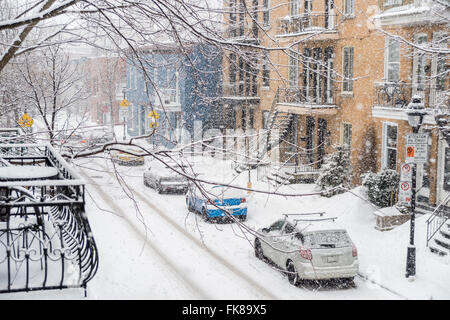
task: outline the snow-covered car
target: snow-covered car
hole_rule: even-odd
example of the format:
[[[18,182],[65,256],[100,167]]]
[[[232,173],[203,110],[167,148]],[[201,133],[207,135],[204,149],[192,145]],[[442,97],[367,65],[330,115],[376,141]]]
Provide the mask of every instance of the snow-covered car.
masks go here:
[[[111,131],[111,128],[105,127],[97,127],[93,128],[89,128],[79,129],[72,133],[66,134],[61,134],[56,137],[58,138],[55,142],[60,145],[64,148],[74,151],[78,151],[86,149],[92,149],[98,147],[103,144],[114,141],[114,137]]]
[[[346,230],[337,226],[334,220],[317,219],[305,220],[300,225],[299,220],[292,220],[286,217],[275,222],[266,228],[259,229],[254,244],[255,256],[260,259],[270,261],[286,271],[289,282],[294,285],[299,284],[301,280],[319,280],[338,279],[351,283],[358,272],[359,264],[357,250]]]
[[[142,156],[138,156],[125,152],[114,150],[112,151],[111,152],[111,157],[112,161],[120,165],[125,166],[140,166],[145,164],[145,158]],[[129,151],[132,152],[134,151]]]
[[[186,203],[189,211],[200,213],[206,221],[215,220],[233,220],[225,213],[227,212],[242,221],[245,221],[247,217],[247,202],[245,197],[245,193],[241,190],[227,186],[217,185],[210,188],[204,188],[204,194],[195,185],[191,184],[186,197]]]
[[[144,171],[143,178],[144,185],[156,189],[158,193],[169,192],[185,194],[188,189],[188,179],[171,169],[171,167],[181,171],[180,165],[176,163],[169,163],[169,167],[159,162],[154,160],[148,168]]]

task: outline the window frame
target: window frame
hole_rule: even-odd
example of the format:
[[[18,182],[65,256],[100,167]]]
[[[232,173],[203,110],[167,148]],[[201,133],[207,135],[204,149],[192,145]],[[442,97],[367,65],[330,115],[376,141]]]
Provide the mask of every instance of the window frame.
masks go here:
[[[400,41],[390,37],[386,37],[385,52],[385,57],[384,74],[384,78],[385,78],[387,82],[396,82],[400,80],[401,66],[401,56],[400,52],[401,48]],[[398,45],[398,61],[390,61],[391,55],[391,45],[392,47],[391,40],[393,44]],[[393,79],[389,77],[389,73],[390,67],[393,63],[398,65],[398,69],[397,79]]]
[[[344,3],[344,15],[347,17],[354,17],[355,13],[355,1],[353,0],[345,0]]]
[[[399,133],[398,130],[398,125],[397,123],[389,122],[383,122],[382,127],[382,148],[381,152],[382,158],[381,168],[382,170],[387,169],[397,170],[398,154],[398,145],[399,147],[398,140]],[[395,149],[392,147],[388,146],[388,140],[387,142],[388,136],[387,137],[388,132],[388,127],[395,127],[396,129],[396,139],[395,141],[396,145]],[[388,154],[388,150],[395,150],[395,168],[389,167],[388,159],[389,160]]]
[[[344,122],[342,123],[341,132],[341,144],[347,146],[349,151],[351,151],[352,147],[353,132],[353,128],[351,123]],[[348,135],[349,132],[349,137]],[[349,131],[348,129],[349,127]]]
[[[354,87],[353,75],[354,73],[354,47],[346,46],[348,47],[343,47],[342,52],[342,72],[344,79],[342,85],[342,92],[347,93],[353,93]],[[351,57],[350,61],[346,64],[346,56]],[[346,54],[346,52],[348,49],[350,53]],[[345,67],[348,66],[347,68]]]

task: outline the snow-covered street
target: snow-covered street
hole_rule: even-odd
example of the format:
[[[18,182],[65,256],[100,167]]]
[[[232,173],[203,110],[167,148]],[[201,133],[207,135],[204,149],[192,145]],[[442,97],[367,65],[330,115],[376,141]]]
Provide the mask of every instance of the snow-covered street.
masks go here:
[[[88,284],[87,299],[254,299],[258,300],[293,299],[445,299],[450,296],[448,268],[448,259],[435,256],[422,246],[423,222],[424,217],[419,217],[417,237],[419,255],[417,277],[413,283],[403,278],[408,228],[406,224],[391,232],[381,232],[374,229],[373,207],[350,192],[328,199],[317,196],[290,198],[260,194],[249,195],[249,212],[246,225],[254,229],[267,225],[284,213],[324,210],[337,216],[346,225],[353,240],[357,244],[360,263],[360,276],[355,279],[355,287],[332,284],[324,286],[291,286],[284,275],[275,267],[255,258],[253,246],[254,237],[234,223],[217,224],[206,222],[197,214],[187,212],[184,195],[161,194],[143,185],[142,173],[146,166],[134,167],[113,166],[112,162],[103,159],[77,160],[77,167],[87,184],[87,211],[100,254],[98,275]],[[200,172],[219,181],[229,180],[232,172],[229,162],[205,157],[196,161]],[[29,293],[6,294],[2,297],[14,299],[52,298],[54,292],[49,294]],[[57,299],[85,299],[83,290],[58,291]],[[290,185],[277,191],[305,193],[313,191],[314,185]],[[233,178],[235,183],[244,185],[246,174]],[[255,189],[267,188],[267,183],[255,182]]]

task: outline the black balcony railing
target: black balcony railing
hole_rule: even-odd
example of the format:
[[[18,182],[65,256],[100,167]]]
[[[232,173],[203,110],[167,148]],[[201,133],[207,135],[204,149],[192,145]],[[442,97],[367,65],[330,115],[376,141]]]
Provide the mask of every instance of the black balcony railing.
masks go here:
[[[0,293],[71,288],[86,288],[87,284],[95,275],[98,267],[98,252],[85,210],[85,186],[83,182],[62,157],[48,144],[0,144],[0,152],[3,173],[0,179]],[[27,170],[40,173],[41,177],[25,178],[20,174],[20,170]],[[47,176],[42,172],[49,172],[53,172],[51,176]]]
[[[293,88],[279,88],[279,94],[278,103],[298,104],[299,105],[311,106],[315,105],[319,106],[335,106],[335,99],[336,93],[334,88],[326,89],[318,89],[314,87],[304,88],[300,88],[297,87]]]
[[[442,88],[443,87],[424,84],[419,84],[400,82],[379,82],[374,85],[375,89],[374,98],[374,106],[378,107],[399,108],[406,108],[410,101],[412,96],[417,95],[421,97],[426,108],[444,108],[450,103],[448,92]]]
[[[323,13],[318,14],[306,14],[294,16],[288,16],[284,18],[278,20],[278,34],[294,34],[307,32],[326,31],[332,31],[336,30],[338,16],[333,14],[329,14]]]

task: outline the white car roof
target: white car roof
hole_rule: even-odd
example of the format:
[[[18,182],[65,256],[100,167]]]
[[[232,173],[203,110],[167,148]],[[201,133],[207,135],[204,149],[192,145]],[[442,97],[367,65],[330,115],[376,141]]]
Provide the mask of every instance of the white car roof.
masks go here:
[[[207,191],[217,197],[218,196],[222,196],[222,194],[227,197],[231,197],[238,198],[245,197],[244,191],[242,190],[226,186],[218,185],[212,187]]]
[[[347,231],[337,220],[318,220],[321,219],[333,218],[335,216],[327,215],[326,214],[321,217],[308,216],[295,218],[287,218],[287,221],[296,227],[297,230],[303,233],[306,233],[320,231]],[[296,221],[297,220],[310,220],[312,221]]]

